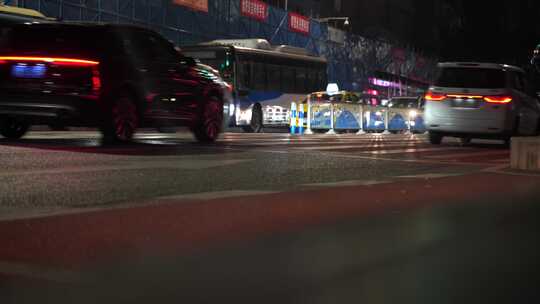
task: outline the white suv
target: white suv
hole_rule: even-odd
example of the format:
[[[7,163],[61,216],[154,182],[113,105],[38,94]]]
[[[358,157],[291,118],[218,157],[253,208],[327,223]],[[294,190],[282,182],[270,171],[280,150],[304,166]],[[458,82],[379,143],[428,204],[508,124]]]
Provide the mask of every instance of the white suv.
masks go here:
[[[523,70],[514,66],[486,63],[440,63],[435,81],[425,96],[426,103],[425,110],[425,119],[431,144],[440,144],[444,136],[460,137],[463,143],[467,143],[473,138],[485,138],[502,139],[508,143],[512,135],[537,135],[539,131],[540,117],[540,105],[533,89],[529,84]]]

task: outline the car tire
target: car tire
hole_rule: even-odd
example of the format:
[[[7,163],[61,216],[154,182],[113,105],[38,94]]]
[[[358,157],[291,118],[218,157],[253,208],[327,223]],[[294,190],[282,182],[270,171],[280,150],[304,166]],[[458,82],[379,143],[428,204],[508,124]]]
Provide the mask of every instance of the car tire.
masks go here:
[[[439,145],[441,144],[443,139],[443,135],[439,133],[433,132],[429,132],[428,138],[429,136],[429,142],[434,145]]]
[[[0,121],[0,135],[6,138],[11,139],[20,139],[26,134],[29,129],[30,125],[23,121],[13,118],[7,118]]]
[[[107,118],[102,127],[103,142],[108,144],[121,143],[126,143],[132,141],[134,135],[139,125],[140,116],[138,111],[137,104],[131,94],[127,93],[121,93],[114,100],[109,108]]]
[[[216,141],[221,131],[222,126],[223,122],[223,105],[221,101],[216,97],[211,97],[205,105],[202,114],[199,124],[195,128],[191,129],[195,137],[199,142],[204,143],[210,143]]]
[[[263,115],[262,108],[259,104],[255,104],[252,110],[252,115],[249,127],[252,131],[254,133],[258,133],[262,132],[263,128]]]

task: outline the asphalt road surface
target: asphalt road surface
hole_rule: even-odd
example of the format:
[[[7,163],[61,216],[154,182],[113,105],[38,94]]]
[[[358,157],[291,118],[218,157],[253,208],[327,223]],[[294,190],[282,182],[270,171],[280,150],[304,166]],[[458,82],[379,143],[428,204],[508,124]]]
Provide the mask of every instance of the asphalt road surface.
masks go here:
[[[198,145],[188,133],[168,134],[141,132],[133,144],[118,146],[101,146],[96,132],[76,131],[72,132],[33,132],[19,142],[0,139],[0,303],[52,302],[63,303],[143,303],[148,302],[225,303],[404,303],[509,302],[535,299],[540,252],[538,244],[540,175],[509,170],[509,150],[498,142],[483,141],[464,146],[451,139],[438,146],[431,146],[424,135],[332,135],[292,136],[282,133],[260,134],[225,133],[215,145]]]

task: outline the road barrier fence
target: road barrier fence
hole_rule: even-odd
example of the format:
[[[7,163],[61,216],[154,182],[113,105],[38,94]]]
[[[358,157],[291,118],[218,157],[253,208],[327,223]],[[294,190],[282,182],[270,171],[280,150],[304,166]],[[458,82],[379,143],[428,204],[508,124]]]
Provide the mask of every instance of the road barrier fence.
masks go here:
[[[291,115],[290,126],[291,134],[303,134],[324,133],[328,134],[343,133],[355,133],[359,134],[372,133],[394,134],[401,133],[424,133],[426,130],[423,118],[423,109],[419,108],[394,108],[380,105],[376,106],[358,103],[338,102],[320,102],[307,100],[309,101],[303,103],[291,102]]]

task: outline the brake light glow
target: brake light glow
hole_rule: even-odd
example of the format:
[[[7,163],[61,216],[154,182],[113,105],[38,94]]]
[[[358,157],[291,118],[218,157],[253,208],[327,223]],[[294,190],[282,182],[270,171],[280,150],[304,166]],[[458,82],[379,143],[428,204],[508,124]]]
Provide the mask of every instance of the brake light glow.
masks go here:
[[[444,100],[447,96],[443,94],[438,94],[430,92],[425,95],[425,99],[431,101],[440,101]]]
[[[512,97],[508,96],[486,96],[485,95],[484,100],[489,103],[504,104],[510,103],[512,101]]]
[[[95,61],[79,59],[69,58],[45,57],[21,56],[0,56],[0,63],[10,61],[32,61],[47,62],[60,65],[88,66],[93,66],[99,64],[99,62]]]
[[[92,75],[92,89],[94,93],[99,93],[99,90],[100,92],[102,86],[100,74],[97,68],[93,68]]]
[[[446,95],[449,97],[459,99],[481,99],[484,97],[480,95]]]

